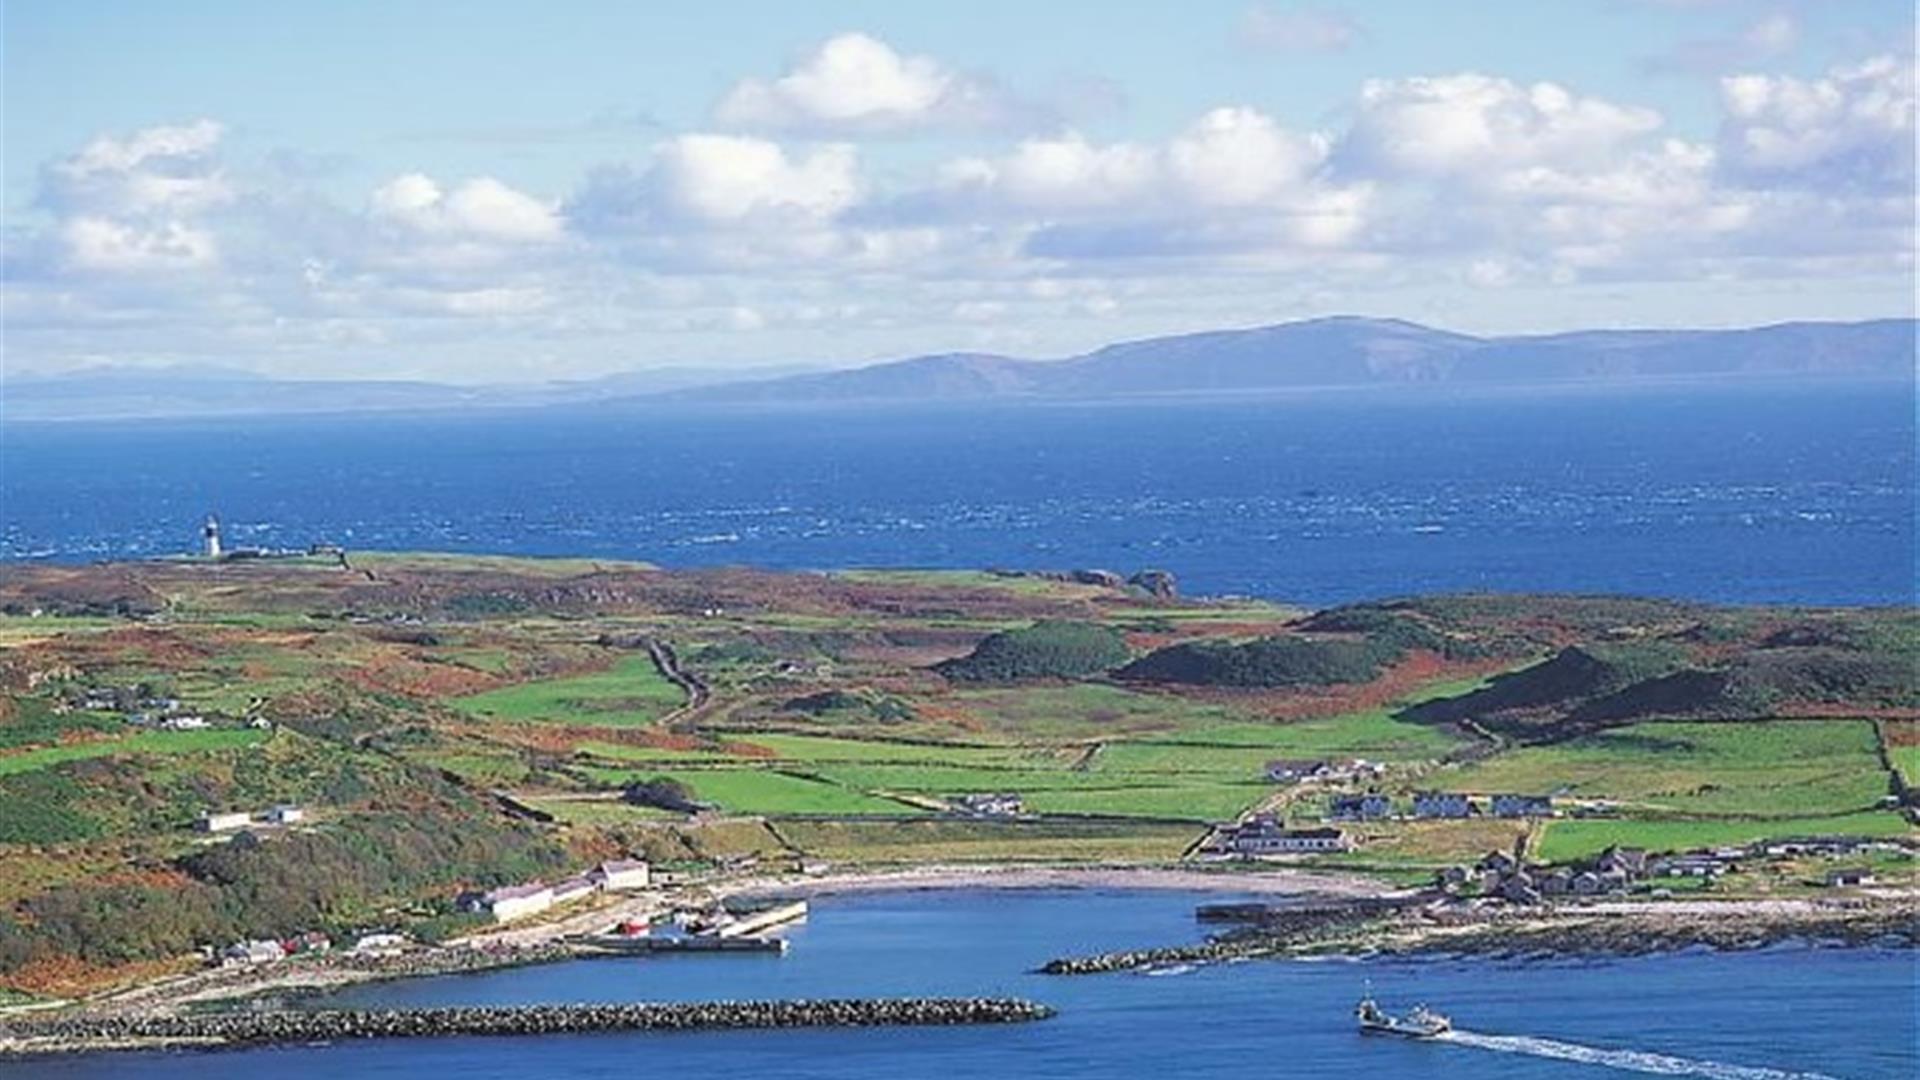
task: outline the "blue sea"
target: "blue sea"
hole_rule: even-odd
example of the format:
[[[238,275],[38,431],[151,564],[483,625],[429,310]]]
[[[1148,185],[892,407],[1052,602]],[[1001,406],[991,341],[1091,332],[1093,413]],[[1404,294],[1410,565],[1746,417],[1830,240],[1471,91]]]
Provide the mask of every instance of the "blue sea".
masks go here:
[[[1060,1014],[1046,1022],[1005,1027],[737,1032],[401,1041],[239,1051],[103,1055],[32,1063],[32,1075],[57,1080],[121,1077],[306,1080],[310,1078],[757,1077],[767,1080],[945,1078],[1196,1078],[1447,1077],[1451,1080],[1551,1080],[1656,1075],[1735,1080],[1906,1080],[1918,1070],[1912,953],[1784,948],[1737,954],[1696,953],[1604,961],[1268,961],[1078,978],[1038,976],[1031,970],[1058,953],[1197,940],[1196,895],[1173,892],[1051,890],[1031,892],[950,891],[852,896],[818,901],[788,955],[609,959],[354,988],[319,1004],[356,1006],[953,994],[1013,994],[1055,1005]],[[1349,1013],[1369,981],[1382,1002],[1404,1008],[1423,1001],[1452,1015],[1460,1034],[1446,1042],[1408,1042],[1357,1035]]]
[[[322,540],[371,549],[425,549],[644,559],[669,566],[736,564],[815,569],[857,566],[1172,569],[1190,593],[1258,595],[1313,604],[1420,592],[1488,589],[1656,594],[1705,600],[1850,604],[1912,602],[1914,591],[1915,424],[1912,383],[1762,383],[1467,393],[1438,388],[1217,400],[903,408],[654,410],[605,408],[482,414],[0,426],[0,559],[76,561],[161,555],[190,549],[206,512],[219,513],[232,544],[295,547]]]

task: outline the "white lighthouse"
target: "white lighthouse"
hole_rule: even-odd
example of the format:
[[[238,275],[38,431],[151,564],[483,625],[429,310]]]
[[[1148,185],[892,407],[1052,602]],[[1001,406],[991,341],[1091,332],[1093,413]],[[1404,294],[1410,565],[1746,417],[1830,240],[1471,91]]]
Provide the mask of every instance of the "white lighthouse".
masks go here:
[[[222,557],[222,552],[219,521],[215,515],[209,513],[203,526],[204,554],[207,559],[217,560]]]

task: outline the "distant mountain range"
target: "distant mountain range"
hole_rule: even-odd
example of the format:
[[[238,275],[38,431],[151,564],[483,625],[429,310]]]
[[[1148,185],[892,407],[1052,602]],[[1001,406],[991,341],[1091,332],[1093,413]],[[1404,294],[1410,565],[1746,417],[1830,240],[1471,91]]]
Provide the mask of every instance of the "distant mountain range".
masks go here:
[[[1420,384],[1507,385],[1769,375],[1899,377],[1913,375],[1916,325],[1912,319],[1850,323],[1790,323],[1749,329],[1586,331],[1534,336],[1476,337],[1389,319],[1331,317],[1242,330],[1214,331],[1116,344],[1064,360],[1038,361],[975,353],[931,355],[855,369],[680,390],[666,395],[674,400],[720,402],[798,402],[1085,398]]]
[[[26,421],[238,416],[379,411],[430,411],[563,405],[627,399],[745,379],[766,380],[820,369],[801,365],[785,365],[745,369],[670,367],[624,372],[589,380],[467,386],[408,380],[322,380],[280,379],[240,370],[205,366],[148,367],[106,366],[49,376],[11,377],[0,382],[0,419]]]
[[[1067,359],[1035,360],[980,353],[942,353],[830,372],[796,365],[743,370],[682,367],[641,370],[583,381],[465,387],[414,381],[284,380],[217,368],[142,369],[117,367],[0,382],[0,413],[12,421],[549,406],[595,403],[738,403],[793,404],[1093,398],[1428,384],[1491,386],[1768,376],[1913,378],[1917,323],[1906,318],[1847,323],[1800,322],[1734,330],[1598,330],[1527,336],[1477,337],[1391,319],[1329,317],[1249,329],[1214,331],[1120,343]]]

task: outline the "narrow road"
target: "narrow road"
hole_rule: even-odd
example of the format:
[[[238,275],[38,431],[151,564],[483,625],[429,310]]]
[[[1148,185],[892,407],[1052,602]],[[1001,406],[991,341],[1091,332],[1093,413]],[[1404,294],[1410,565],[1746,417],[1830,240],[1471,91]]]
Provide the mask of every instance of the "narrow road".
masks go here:
[[[643,638],[643,644],[656,668],[664,678],[681,690],[688,697],[683,705],[661,718],[661,725],[670,728],[696,719],[711,702],[711,690],[700,677],[681,667],[677,654],[670,644],[651,637]]]

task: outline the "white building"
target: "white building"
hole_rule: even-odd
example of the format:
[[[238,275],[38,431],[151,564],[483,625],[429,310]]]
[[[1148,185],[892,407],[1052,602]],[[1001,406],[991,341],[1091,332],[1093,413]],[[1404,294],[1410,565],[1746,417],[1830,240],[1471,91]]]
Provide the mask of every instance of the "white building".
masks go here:
[[[243,966],[276,962],[285,958],[286,950],[279,941],[261,939],[236,942],[222,952],[222,966]]]
[[[502,887],[470,898],[462,904],[466,910],[490,915],[499,923],[544,912],[555,904],[554,890],[544,883],[534,882],[522,885]]]
[[[650,865],[644,860],[610,860],[600,864],[590,875],[596,877],[603,889],[614,892],[644,889],[651,885]]]
[[[1262,814],[1227,830],[1227,845],[1232,851],[1242,854],[1275,854],[1348,851],[1353,847],[1340,828],[1287,829],[1274,815]]]
[[[195,827],[199,832],[214,833],[228,831],[243,828],[251,824],[251,816],[246,812],[204,813],[196,822]]]
[[[401,934],[381,932],[362,935],[348,951],[350,955],[365,956],[391,956],[403,951],[409,943],[409,939]]]
[[[581,899],[599,890],[599,882],[593,875],[583,875],[563,880],[552,886],[551,895],[553,904],[565,904]]]
[[[210,725],[203,717],[196,715],[174,715],[161,720],[159,725],[162,729],[179,731],[207,729]]]
[[[274,806],[263,815],[271,823],[283,825],[297,823],[305,819],[304,809],[298,806],[287,804]]]

